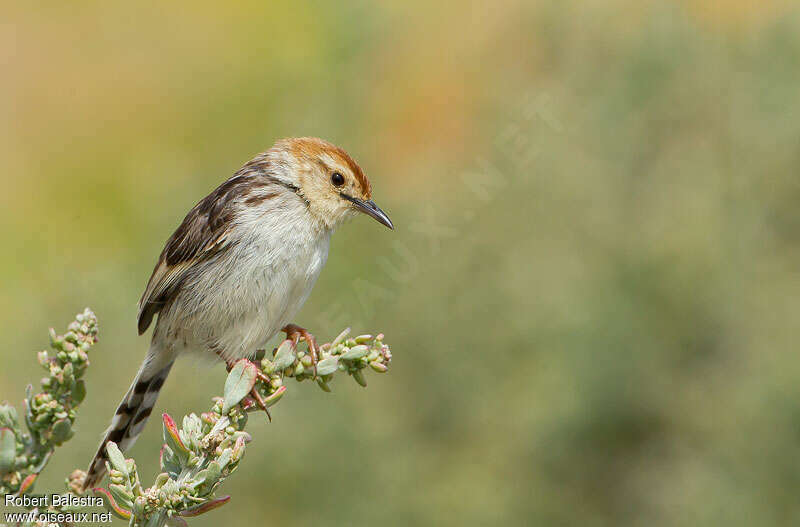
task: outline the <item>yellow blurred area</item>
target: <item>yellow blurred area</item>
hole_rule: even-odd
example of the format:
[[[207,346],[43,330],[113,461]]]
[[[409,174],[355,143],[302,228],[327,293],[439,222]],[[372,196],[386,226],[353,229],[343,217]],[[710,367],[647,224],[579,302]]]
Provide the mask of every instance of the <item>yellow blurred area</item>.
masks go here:
[[[6,257],[2,259],[0,398],[19,403],[26,385],[41,376],[34,353],[46,346],[48,326],[62,327],[87,304],[97,312],[101,327],[75,438],[56,454],[36,490],[60,490],[65,474],[87,462],[147,348],[147,337],[136,336],[136,304],[164,242],[192,206],[257,152],[284,136],[318,135],[347,149],[371,178],[375,199],[397,225],[393,233],[361,217],[335,234],[328,265],[297,321],[327,341],[348,324],[357,332],[384,331],[395,358],[388,376],[368,375],[368,389],[338,381],[329,395],[307,384],[292,386],[269,423],[251,421],[252,444],[239,471],[220,490],[232,503],[192,522],[196,525],[663,525],[794,525],[800,518],[795,489],[800,479],[800,363],[796,351],[800,295],[800,14],[794,2],[676,0],[567,2],[504,0],[497,2],[330,2],[6,3],[0,22],[0,218]],[[205,409],[224,384],[224,368],[188,356],[175,367],[156,409],[176,416]],[[144,475],[156,476],[161,429],[153,421],[131,452]]]

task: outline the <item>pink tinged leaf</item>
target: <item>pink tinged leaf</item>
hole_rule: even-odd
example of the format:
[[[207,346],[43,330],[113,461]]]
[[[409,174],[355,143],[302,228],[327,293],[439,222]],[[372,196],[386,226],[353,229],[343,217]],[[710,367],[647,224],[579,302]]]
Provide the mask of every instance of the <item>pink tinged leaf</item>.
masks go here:
[[[268,408],[272,406],[278,402],[278,401],[284,394],[287,389],[286,386],[280,386],[275,392],[268,397],[264,398],[264,402],[266,407]]]
[[[254,387],[257,377],[257,368],[253,363],[246,359],[240,359],[231,370],[226,380],[224,388],[224,399],[223,403],[222,414],[227,414],[231,408],[238,404]]]
[[[179,515],[183,517],[195,517],[220,507],[225,504],[230,500],[230,496],[226,496],[217,498],[193,507],[188,508],[180,512]]]
[[[162,413],[162,419],[165,431],[176,440],[180,442],[178,431],[175,421],[166,413]]]
[[[171,447],[174,452],[185,454],[189,453],[189,449],[184,444],[181,439],[175,422],[166,412],[162,414],[164,438],[165,442]]]
[[[369,363],[369,365],[373,370],[379,373],[385,373],[388,369],[388,367],[384,364],[380,363],[376,361],[373,361]]]
[[[31,490],[34,483],[37,477],[37,474],[30,474],[23,480],[17,495],[21,496]]]
[[[107,489],[112,497],[113,497],[118,507],[129,509],[133,507],[133,497],[125,485],[115,484],[110,484]]]
[[[108,490],[100,487],[92,489],[95,494],[101,494],[105,499],[106,508],[118,517],[122,519],[130,519],[131,515],[130,511],[123,508],[118,505]]]

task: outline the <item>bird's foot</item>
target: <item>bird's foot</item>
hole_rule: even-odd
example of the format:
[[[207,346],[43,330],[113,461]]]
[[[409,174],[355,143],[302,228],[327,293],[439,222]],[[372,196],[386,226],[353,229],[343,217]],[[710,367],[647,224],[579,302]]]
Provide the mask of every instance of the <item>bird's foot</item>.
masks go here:
[[[247,397],[245,397],[245,406],[247,406],[247,399],[251,399],[260,409],[264,411],[269,421],[271,422],[271,415],[267,406],[263,398],[254,385]],[[259,373],[258,378],[263,381],[263,374]]]
[[[288,324],[281,329],[281,331],[285,332],[287,339],[292,341],[296,351],[298,342],[301,339],[306,342],[312,362],[314,374],[314,378],[316,379],[317,375],[318,347],[314,336],[304,328],[294,324]]]

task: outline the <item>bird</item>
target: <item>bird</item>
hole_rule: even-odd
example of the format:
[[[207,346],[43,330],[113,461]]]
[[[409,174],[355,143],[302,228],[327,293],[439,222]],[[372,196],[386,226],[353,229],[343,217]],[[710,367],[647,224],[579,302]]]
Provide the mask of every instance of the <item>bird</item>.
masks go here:
[[[251,357],[281,330],[296,344],[303,338],[314,357],[317,349],[314,338],[306,329],[291,322],[305,302],[327,260],[331,235],[344,222],[362,212],[390,229],[395,227],[385,212],[372,201],[372,185],[360,167],[346,151],[320,138],[301,137],[278,140],[272,147],[254,157],[191,209],[165,244],[138,305],[138,334],[143,334],[156,318],[149,349],[128,391],[120,403],[83,480],[83,491],[96,485],[105,474],[106,444],[113,440],[123,451],[131,447],[145,426],[160,391],[177,357],[189,353],[220,357],[229,367],[239,359]]]

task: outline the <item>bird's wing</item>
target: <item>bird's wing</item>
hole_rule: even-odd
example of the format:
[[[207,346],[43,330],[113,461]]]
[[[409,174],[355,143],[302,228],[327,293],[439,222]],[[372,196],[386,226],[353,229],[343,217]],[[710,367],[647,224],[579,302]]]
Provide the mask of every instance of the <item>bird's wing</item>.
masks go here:
[[[177,294],[186,278],[198,264],[229,247],[231,243],[228,235],[231,230],[239,197],[243,186],[252,185],[252,180],[241,176],[233,176],[196,205],[187,215],[181,224],[168,240],[139,303],[138,324],[139,335],[143,333],[150,325],[154,316]]]

